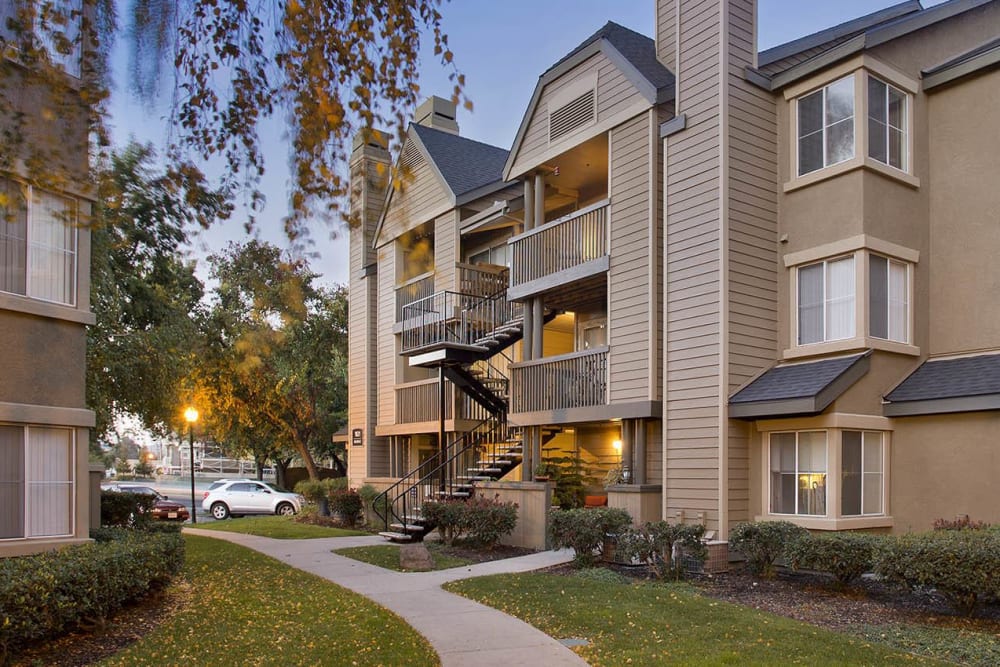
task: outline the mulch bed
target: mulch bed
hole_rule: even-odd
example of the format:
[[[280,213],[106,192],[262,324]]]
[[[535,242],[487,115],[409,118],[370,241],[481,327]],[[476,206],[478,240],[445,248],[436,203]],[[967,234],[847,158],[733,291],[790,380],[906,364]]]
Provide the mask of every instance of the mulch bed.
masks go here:
[[[486,550],[473,546],[463,544],[460,542],[450,546],[439,543],[437,548],[440,552],[449,556],[466,559],[477,563],[494,561],[517,557],[535,553],[535,550],[513,546],[499,545],[490,550]],[[426,540],[429,544],[436,543],[431,540]]]

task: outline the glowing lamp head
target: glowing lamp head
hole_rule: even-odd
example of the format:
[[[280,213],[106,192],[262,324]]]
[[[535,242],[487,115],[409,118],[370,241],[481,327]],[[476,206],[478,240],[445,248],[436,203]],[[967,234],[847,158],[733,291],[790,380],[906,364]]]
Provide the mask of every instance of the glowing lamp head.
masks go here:
[[[184,413],[185,420],[190,424],[194,423],[198,420],[199,414],[198,410],[192,407],[188,407]]]
[[[622,441],[617,439],[613,441],[612,446],[616,452],[621,452],[622,446]]]

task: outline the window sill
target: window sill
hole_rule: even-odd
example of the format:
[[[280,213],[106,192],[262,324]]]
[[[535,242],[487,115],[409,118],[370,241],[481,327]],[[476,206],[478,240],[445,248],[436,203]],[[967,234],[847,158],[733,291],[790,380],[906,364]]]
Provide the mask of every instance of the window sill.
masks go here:
[[[80,310],[75,307],[37,300],[32,298],[8,293],[0,293],[0,310],[12,311],[42,317],[73,322],[86,325],[92,325],[96,323],[96,317],[92,312]]]
[[[909,344],[866,336],[826,342],[795,346],[784,350],[781,355],[784,360],[811,357],[834,353],[853,352],[871,349],[918,357],[921,353],[919,347]]]
[[[766,514],[753,517],[755,521],[786,521],[810,530],[836,531],[881,528],[891,528],[894,524],[893,517],[887,516],[842,517],[837,518],[825,517],[811,517],[788,515],[776,515]]]
[[[867,157],[856,157],[849,160],[811,172],[805,175],[795,177],[783,184],[783,192],[788,193],[846,173],[861,169],[868,170],[915,189],[920,187],[919,179],[908,173],[889,166]]]

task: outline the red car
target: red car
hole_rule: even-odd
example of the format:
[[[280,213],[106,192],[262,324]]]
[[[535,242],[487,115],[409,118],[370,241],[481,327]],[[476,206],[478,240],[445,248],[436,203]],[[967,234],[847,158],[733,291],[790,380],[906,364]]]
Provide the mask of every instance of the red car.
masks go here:
[[[179,502],[171,500],[166,496],[161,494],[151,487],[137,484],[115,484],[106,488],[106,490],[155,496],[155,500],[151,513],[152,518],[156,520],[173,521],[187,521],[190,517],[189,511],[185,505]]]

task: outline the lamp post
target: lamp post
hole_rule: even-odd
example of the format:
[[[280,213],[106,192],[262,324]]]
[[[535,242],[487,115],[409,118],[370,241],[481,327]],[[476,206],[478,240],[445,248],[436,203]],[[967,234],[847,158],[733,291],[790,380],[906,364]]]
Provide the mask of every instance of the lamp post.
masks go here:
[[[189,427],[189,458],[191,478],[191,501],[192,505],[191,512],[191,521],[193,525],[197,523],[196,515],[195,494],[194,463],[194,454],[193,427],[199,416],[198,411],[192,407],[188,407],[185,411],[184,415]]]

